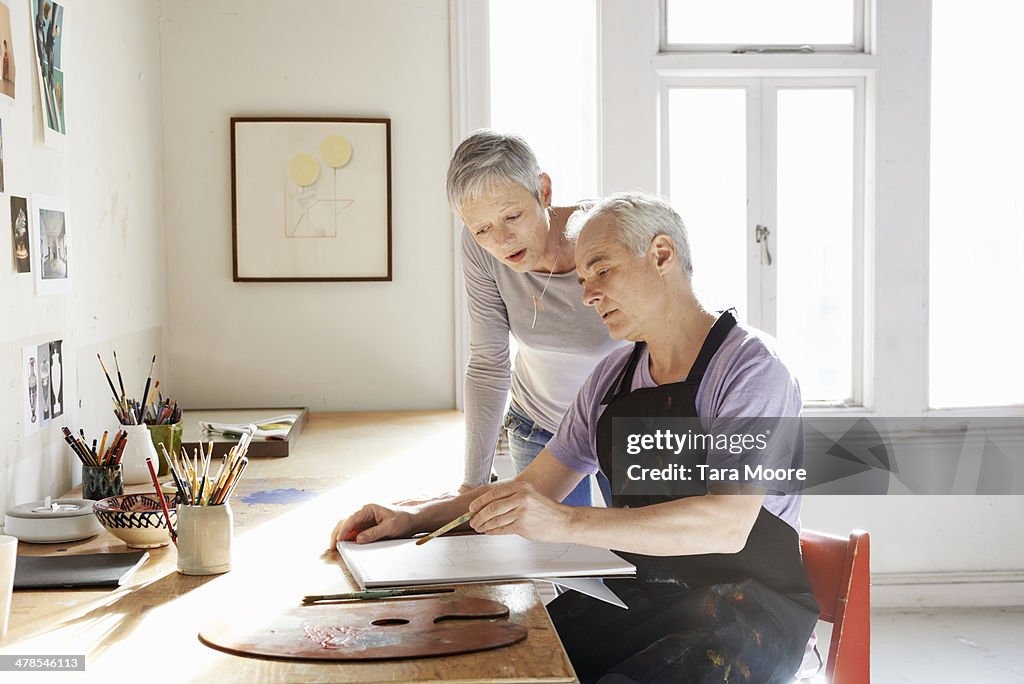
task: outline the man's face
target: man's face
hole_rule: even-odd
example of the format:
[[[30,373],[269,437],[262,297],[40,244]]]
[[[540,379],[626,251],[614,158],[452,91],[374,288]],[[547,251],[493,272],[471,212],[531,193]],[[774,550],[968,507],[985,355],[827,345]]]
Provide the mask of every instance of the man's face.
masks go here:
[[[664,285],[650,253],[637,257],[618,240],[618,227],[613,216],[605,214],[590,220],[580,234],[576,247],[577,271],[584,289],[583,304],[594,307],[601,317],[612,338],[636,341],[645,339],[646,332],[658,321],[658,307],[653,296]]]
[[[549,237],[545,209],[534,195],[518,184],[505,183],[496,185],[480,197],[466,201],[461,208],[462,219],[478,243],[501,263],[518,272],[534,270],[543,254]]]

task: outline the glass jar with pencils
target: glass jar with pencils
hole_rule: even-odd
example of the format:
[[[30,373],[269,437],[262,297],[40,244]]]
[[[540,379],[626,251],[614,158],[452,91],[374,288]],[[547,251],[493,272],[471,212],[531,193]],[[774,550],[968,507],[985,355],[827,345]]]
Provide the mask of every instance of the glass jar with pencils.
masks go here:
[[[149,430],[145,424],[136,425],[121,425],[121,429],[125,432],[127,442],[120,462],[123,470],[124,483],[129,485],[136,484],[145,484],[151,482],[149,471],[145,461],[147,457],[153,459],[154,463],[158,463],[158,456],[150,437]]]
[[[163,444],[169,453],[180,453],[183,429],[183,420],[178,422],[169,424],[148,424],[147,427],[149,431],[151,440],[159,456],[159,467],[158,472],[161,476],[169,474],[169,465],[159,445]]]
[[[82,464],[82,498],[97,501],[109,497],[124,494],[122,468],[120,464],[90,466]]]

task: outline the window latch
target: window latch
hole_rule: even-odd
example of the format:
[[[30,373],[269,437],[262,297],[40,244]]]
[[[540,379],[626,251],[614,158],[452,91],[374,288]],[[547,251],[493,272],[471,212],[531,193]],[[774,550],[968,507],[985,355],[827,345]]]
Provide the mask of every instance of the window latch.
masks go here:
[[[757,243],[762,245],[761,254],[761,263],[769,266],[772,264],[772,257],[769,250],[768,241],[770,234],[768,227],[758,224],[755,229],[755,239]]]

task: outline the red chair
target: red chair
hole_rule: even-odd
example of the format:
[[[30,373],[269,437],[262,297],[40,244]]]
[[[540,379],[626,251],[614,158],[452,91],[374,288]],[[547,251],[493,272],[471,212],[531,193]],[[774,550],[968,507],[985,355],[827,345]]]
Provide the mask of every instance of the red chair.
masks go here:
[[[848,539],[812,531],[804,530],[800,538],[803,559],[813,591],[821,612],[820,619],[834,624],[825,669],[826,681],[832,684],[867,684],[870,680],[870,553],[869,534],[865,531],[853,530]]]

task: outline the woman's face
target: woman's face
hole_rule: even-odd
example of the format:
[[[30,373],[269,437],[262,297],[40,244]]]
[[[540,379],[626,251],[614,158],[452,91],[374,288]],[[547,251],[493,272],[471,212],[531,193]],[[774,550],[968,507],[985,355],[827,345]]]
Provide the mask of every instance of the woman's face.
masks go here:
[[[518,272],[525,272],[535,269],[546,251],[550,237],[546,209],[550,204],[550,181],[546,174],[541,174],[541,201],[520,185],[512,183],[497,184],[489,191],[477,198],[468,200],[462,205],[460,213],[465,224],[480,245],[501,263]]]

